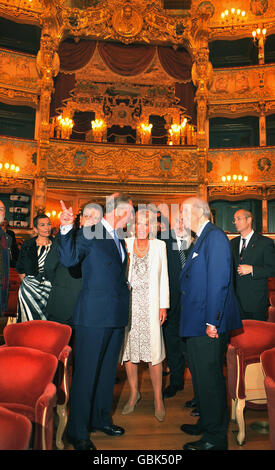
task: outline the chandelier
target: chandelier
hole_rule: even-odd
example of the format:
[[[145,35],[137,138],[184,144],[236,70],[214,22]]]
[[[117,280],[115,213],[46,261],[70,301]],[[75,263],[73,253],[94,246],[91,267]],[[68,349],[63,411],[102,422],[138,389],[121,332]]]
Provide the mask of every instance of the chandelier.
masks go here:
[[[5,185],[11,185],[17,178],[20,171],[20,167],[12,163],[6,162],[4,163],[0,162],[0,184]]]
[[[246,175],[238,174],[239,175],[235,174],[231,175],[229,174],[221,177],[222,182],[225,183],[225,187],[227,191],[228,192],[232,194],[237,194],[243,192],[246,188],[246,184],[248,180],[248,178]]]

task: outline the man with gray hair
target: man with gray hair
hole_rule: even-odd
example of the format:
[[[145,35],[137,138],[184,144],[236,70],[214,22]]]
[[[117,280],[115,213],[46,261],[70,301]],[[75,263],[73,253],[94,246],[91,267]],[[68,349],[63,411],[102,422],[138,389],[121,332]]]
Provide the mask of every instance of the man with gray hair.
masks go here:
[[[179,335],[186,338],[187,355],[191,373],[194,391],[200,413],[200,417],[195,425],[183,424],[180,429],[187,434],[202,436],[200,440],[185,444],[184,450],[226,450],[228,445],[227,440],[228,419],[226,387],[223,372],[224,357],[227,347],[230,331],[242,327],[236,298],[234,293],[231,252],[229,242],[224,232],[210,222],[211,212],[207,202],[198,198],[192,197],[183,202],[182,211],[184,225],[195,233],[197,238],[180,275],[181,301],[181,307]]]
[[[275,277],[275,246],[273,240],[258,233],[254,232],[252,227],[253,221],[253,214],[245,209],[241,209],[235,212],[233,222],[240,235],[231,240],[231,246],[233,259],[234,279],[236,294],[239,304],[240,311],[242,319],[266,320],[268,304],[268,277]]]

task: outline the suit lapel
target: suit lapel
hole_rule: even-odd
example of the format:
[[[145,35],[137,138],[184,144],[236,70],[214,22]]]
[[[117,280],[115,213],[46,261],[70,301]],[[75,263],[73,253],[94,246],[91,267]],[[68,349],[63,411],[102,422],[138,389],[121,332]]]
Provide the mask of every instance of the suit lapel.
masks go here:
[[[235,258],[236,262],[236,264],[239,264],[240,262],[240,236],[236,236],[238,237],[235,237],[232,244],[233,250],[233,257]]]
[[[101,222],[98,223],[102,225],[102,230],[104,245],[104,249],[105,249],[121,263],[121,258],[118,249],[114,240],[110,233],[109,233]],[[107,241],[108,243],[105,242]]]
[[[258,238],[256,233],[254,232],[251,238],[250,239],[248,244],[244,252],[242,259],[242,263],[244,264],[244,260],[246,259],[247,255],[249,255],[250,254],[252,250],[254,250],[256,245],[257,245]]]

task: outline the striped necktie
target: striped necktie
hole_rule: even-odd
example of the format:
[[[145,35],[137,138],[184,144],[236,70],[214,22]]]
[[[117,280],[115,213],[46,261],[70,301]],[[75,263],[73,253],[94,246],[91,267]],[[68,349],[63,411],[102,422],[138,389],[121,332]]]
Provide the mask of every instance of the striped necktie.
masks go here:
[[[244,238],[242,238],[242,245],[240,253],[240,260],[242,260],[246,247],[246,239]]]
[[[182,268],[183,268],[186,262],[186,258],[185,251],[187,247],[187,245],[186,240],[182,239],[180,245],[179,255]]]

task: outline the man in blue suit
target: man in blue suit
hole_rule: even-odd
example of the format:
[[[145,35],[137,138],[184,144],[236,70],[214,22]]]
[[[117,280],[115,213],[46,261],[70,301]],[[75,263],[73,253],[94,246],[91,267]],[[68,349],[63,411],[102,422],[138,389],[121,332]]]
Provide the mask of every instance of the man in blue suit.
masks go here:
[[[129,290],[126,280],[127,257],[125,247],[124,240],[119,240],[116,231],[126,225],[132,213],[132,205],[130,199],[126,196],[117,194],[107,200],[105,215],[99,223],[93,227],[85,227],[79,231],[78,236],[74,239],[71,231],[74,216],[71,208],[67,209],[62,201],[60,249],[60,262],[68,268],[81,262],[82,270],[82,286],[78,299],[73,317],[76,341],[75,352],[75,362],[70,401],[70,411],[67,432],[68,441],[78,450],[96,449],[89,437],[90,432],[99,430],[109,435],[118,436],[124,434],[124,429],[113,424],[110,415],[112,406],[113,392],[119,355],[124,333],[124,327],[128,324],[129,306]]]
[[[180,335],[186,338],[187,351],[195,394],[200,411],[200,417],[195,425],[182,424],[181,430],[189,434],[202,436],[200,440],[185,444],[184,450],[227,450],[227,440],[228,418],[226,387],[223,373],[224,357],[227,347],[230,331],[237,329],[242,326],[233,287],[232,265],[230,245],[225,233],[210,222],[211,213],[208,204],[204,201],[196,197],[185,200],[183,204],[183,212],[184,224],[197,234],[197,238],[180,276],[181,300]]]

